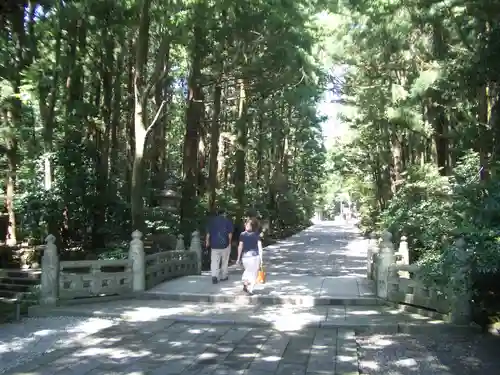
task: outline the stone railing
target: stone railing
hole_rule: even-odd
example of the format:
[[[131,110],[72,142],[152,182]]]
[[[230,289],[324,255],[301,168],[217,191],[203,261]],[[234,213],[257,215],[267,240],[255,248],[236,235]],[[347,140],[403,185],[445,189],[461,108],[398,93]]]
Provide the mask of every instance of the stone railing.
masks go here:
[[[192,236],[190,248],[185,250],[183,238],[179,236],[177,243],[176,250],[162,252],[145,256],[141,232],[135,231],[132,235],[127,259],[117,260],[60,261],[55,243],[55,236],[49,235],[46,239],[46,244],[42,260],[41,284],[40,293],[40,304],[54,306],[61,301],[115,295],[125,295],[137,292],[141,292],[171,278],[201,273],[201,245],[199,232],[195,231]]]
[[[121,260],[102,260],[80,261],[61,261],[59,264],[59,287],[58,300],[64,300],[101,296],[108,295],[119,295],[129,293],[132,289],[132,261],[129,259]],[[42,280],[44,275],[42,272]]]
[[[390,302],[409,305],[435,311],[444,315],[456,324],[465,324],[471,321],[471,310],[470,306],[471,296],[469,273],[471,265],[469,252],[463,239],[458,239],[454,245],[455,251],[456,273],[450,277],[450,282],[446,285],[431,284],[424,279],[418,265],[409,263],[409,251],[406,237],[402,236],[399,247],[396,252],[392,241],[392,233],[384,232],[381,239],[371,238],[369,243],[367,275],[375,281],[377,296]]]
[[[184,240],[182,235],[179,235],[176,246],[176,250],[162,252],[149,255],[145,257],[145,281],[147,290],[167,280],[181,276],[199,274],[201,273],[201,250],[202,252],[199,233],[194,231],[189,250],[184,250]]]

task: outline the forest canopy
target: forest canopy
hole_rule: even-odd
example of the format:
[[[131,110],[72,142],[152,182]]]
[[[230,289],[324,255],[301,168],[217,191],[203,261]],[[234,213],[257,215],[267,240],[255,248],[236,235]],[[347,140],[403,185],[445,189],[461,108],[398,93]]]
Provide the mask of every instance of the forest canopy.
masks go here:
[[[129,240],[132,230],[139,229],[146,234],[165,233],[175,235],[180,232],[189,240],[192,230],[203,229],[206,216],[218,206],[224,207],[238,223],[251,208],[269,221],[272,232],[279,236],[304,227],[312,216],[324,176],[325,151],[321,129],[322,119],[316,108],[332,78],[323,54],[329,35],[319,28],[318,15],[326,5],[315,1],[250,1],[70,0],[2,1],[0,20],[0,168],[4,178],[2,237],[10,247],[25,242],[40,243],[48,233],[54,234],[64,250],[77,247],[91,251]],[[174,193],[168,203],[162,194],[166,189]]]
[[[346,68],[339,87],[339,101],[345,105],[340,119],[350,130],[348,139],[339,139],[328,155],[328,162],[334,171],[328,189],[348,192],[359,208],[364,233],[387,231],[393,232],[395,244],[405,234],[408,238],[412,260],[421,262],[433,278],[446,280],[454,263],[450,247],[457,237],[464,237],[473,255],[476,273],[497,273],[500,268],[500,255],[498,250],[500,227],[500,189],[499,178],[500,138],[499,71],[498,67],[500,24],[498,18],[500,3],[480,1],[377,1],[353,0],[342,3],[339,12],[339,24],[334,31],[336,48],[332,49],[332,60]]]

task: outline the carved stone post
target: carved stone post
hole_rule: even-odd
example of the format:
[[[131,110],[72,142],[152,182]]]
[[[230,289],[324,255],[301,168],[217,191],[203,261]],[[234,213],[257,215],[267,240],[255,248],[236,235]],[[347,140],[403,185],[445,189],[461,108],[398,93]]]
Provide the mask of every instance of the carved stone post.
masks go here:
[[[367,259],[367,277],[370,279],[374,279],[374,273],[373,275],[374,269],[373,265],[374,259],[374,254],[376,254],[378,249],[377,248],[377,239],[375,233],[371,233],[370,235],[370,239],[368,240]]]
[[[401,239],[398,250],[398,255],[402,256],[401,257],[401,263],[399,264],[409,265],[409,250],[406,236],[402,236]],[[405,271],[399,271],[399,277],[408,279],[411,277],[410,276],[409,272]]]
[[[472,312],[471,307],[472,293],[470,273],[471,269],[471,260],[472,252],[468,250],[464,238],[459,238],[455,244],[455,273],[451,276],[450,297],[451,311],[450,309],[451,321],[455,324],[468,324],[471,322]]]
[[[142,239],[142,233],[137,230],[132,233],[132,241],[130,242],[129,253],[129,259],[132,260],[132,290],[135,292],[140,292],[145,290],[145,286],[146,282],[145,278],[145,260],[144,245]]]
[[[177,238],[176,246],[176,250],[186,250],[184,242],[184,238],[182,234],[179,234]]]
[[[57,304],[59,293],[59,258],[57,252],[57,248],[55,244],[56,239],[53,235],[49,234],[46,239],[46,244],[42,260],[41,290],[40,299],[40,304],[47,306],[54,306]]]
[[[90,272],[92,276],[92,279],[90,287],[91,291],[92,294],[97,295],[100,293],[102,286],[102,281],[99,277],[100,271],[101,271],[101,267],[97,263],[93,263],[91,267]]]
[[[192,251],[196,252],[197,256],[197,274],[201,274],[202,262],[202,249],[201,245],[200,234],[197,230],[192,233],[192,237],[189,250]]]
[[[382,235],[382,241],[380,245],[380,250],[378,255],[377,276],[376,282],[377,292],[377,296],[381,298],[388,298],[388,288],[389,268],[394,262],[394,247],[392,243],[392,235],[389,231],[384,231]]]

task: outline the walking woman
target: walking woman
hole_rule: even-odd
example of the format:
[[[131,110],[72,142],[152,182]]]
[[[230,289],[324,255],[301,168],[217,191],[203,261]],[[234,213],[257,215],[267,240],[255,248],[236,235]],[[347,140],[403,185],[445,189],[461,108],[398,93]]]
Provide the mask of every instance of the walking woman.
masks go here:
[[[249,219],[245,224],[245,231],[240,234],[238,250],[238,263],[243,263],[244,271],[242,276],[243,286],[243,291],[249,295],[253,295],[253,288],[256,282],[261,263],[262,263],[262,243],[258,232],[259,224],[256,219]]]

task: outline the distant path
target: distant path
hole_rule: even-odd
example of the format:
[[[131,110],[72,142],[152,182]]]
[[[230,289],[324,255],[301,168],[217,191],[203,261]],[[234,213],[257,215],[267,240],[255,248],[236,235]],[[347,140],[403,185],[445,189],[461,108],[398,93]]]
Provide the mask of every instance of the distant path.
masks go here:
[[[264,255],[268,271],[277,274],[297,274],[315,276],[355,276],[362,277],[366,276],[367,250],[366,244],[359,234],[357,228],[351,225],[343,225],[338,222],[327,221],[316,224],[286,239],[265,248]]]

